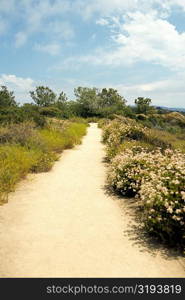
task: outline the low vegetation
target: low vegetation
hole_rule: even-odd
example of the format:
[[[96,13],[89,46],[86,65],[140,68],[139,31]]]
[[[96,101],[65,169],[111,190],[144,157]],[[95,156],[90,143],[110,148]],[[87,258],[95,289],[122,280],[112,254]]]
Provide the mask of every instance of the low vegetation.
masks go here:
[[[82,138],[86,134],[87,123],[74,122],[70,121],[56,122],[50,122],[44,127],[38,128],[35,123],[29,121],[18,124],[10,124],[0,128],[0,203],[7,201],[8,193],[14,190],[16,184],[21,179],[25,177],[28,172],[44,172],[50,170],[54,161],[58,159],[58,154],[62,152],[64,149],[71,148],[75,145],[80,143]]]
[[[143,124],[127,118],[120,118],[112,121],[104,122],[103,129],[103,140],[107,148],[107,156],[110,166],[108,176],[108,184],[115,191],[125,196],[135,198],[142,212],[142,220],[148,232],[158,237],[162,240],[167,242],[171,245],[178,245],[185,249],[185,155],[176,143],[178,136],[171,134],[167,131],[148,128],[143,126]]]

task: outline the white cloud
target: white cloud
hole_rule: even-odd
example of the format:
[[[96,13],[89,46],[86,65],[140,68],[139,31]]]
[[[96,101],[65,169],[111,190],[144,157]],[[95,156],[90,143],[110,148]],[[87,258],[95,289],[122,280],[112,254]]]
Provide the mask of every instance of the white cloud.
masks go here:
[[[46,0],[43,1],[41,0],[36,1],[32,0],[20,0],[20,2],[18,8],[19,10],[24,11],[24,17],[27,22],[27,24],[31,26],[30,30],[35,30],[36,27],[39,27],[42,22],[48,18],[55,16],[59,16],[59,17],[63,14],[69,11],[71,7],[71,5],[70,1],[64,0],[52,0],[54,1]]]
[[[164,18],[168,17],[171,13],[175,6],[178,8],[185,10],[185,0],[113,0],[78,0],[74,2],[74,6],[82,15],[84,19],[88,19],[96,15],[99,15],[103,17],[111,16],[116,14],[121,15],[126,12],[132,12],[139,11],[145,13],[147,13],[153,10],[157,10],[159,16]]]
[[[106,33],[109,33],[109,43],[108,48],[101,48],[80,57],[67,57],[65,61],[57,64],[55,69],[66,68],[71,71],[76,68],[76,70],[87,64],[92,64],[103,67],[120,67],[132,65],[138,62],[147,62],[168,68],[176,72],[185,68],[185,33],[179,33],[175,27],[168,22],[168,17],[174,9],[178,8],[185,11],[185,0],[94,0],[18,0],[1,0],[0,11],[0,33],[6,32],[7,28],[7,23],[17,24],[18,31],[15,35],[15,47],[22,47],[28,40],[34,37],[39,33],[41,40],[37,39],[38,44],[35,44],[34,49],[54,55],[58,55],[61,51],[60,43],[63,45],[75,36],[73,27],[65,17],[69,15],[71,20],[78,14],[89,22],[91,21],[101,26],[107,27]],[[184,82],[185,76],[182,77],[178,76],[167,80],[147,82],[142,84],[130,85],[124,86],[120,85],[119,88],[124,88],[127,94],[139,96],[142,94],[164,101],[172,100],[179,97],[184,100]],[[18,78],[14,75],[6,75],[7,85],[14,87],[18,91],[23,91],[18,84]],[[95,37],[91,32],[89,39]],[[5,79],[0,76],[0,82]],[[99,41],[97,32],[97,42]]]
[[[4,74],[0,75],[0,85],[4,85],[8,87],[10,90],[15,92],[16,99],[18,102],[25,101],[30,101],[29,92],[29,91],[34,89],[35,85],[36,85],[34,80],[30,78],[26,78],[18,77],[15,75],[7,74]]]
[[[27,90],[31,88],[32,88],[34,81],[30,78],[26,78],[18,77],[14,75],[9,75],[3,74],[0,76],[0,80],[1,84],[11,84],[13,86],[17,87],[22,90]]]
[[[85,20],[93,16],[97,17],[97,23],[100,24],[105,25],[106,21],[104,17],[116,15],[122,15],[126,12],[132,12],[139,11],[145,13],[149,13],[153,10],[157,10],[159,15],[166,16],[170,13],[174,6],[174,5],[185,10],[185,0],[123,0],[74,0],[43,0],[18,0],[20,1],[12,0],[1,0],[0,13],[7,14],[13,14],[21,19],[24,19],[25,23],[25,34],[29,36],[33,32],[41,31],[44,26],[49,18],[56,17],[60,18],[66,13],[80,13]],[[12,18],[9,18],[10,23]]]
[[[134,104],[134,99],[140,96],[147,97],[151,98],[154,105],[161,105],[171,107],[184,107],[184,103],[185,93],[184,87],[185,73],[181,72],[173,76],[172,76],[167,79],[162,80],[158,81],[147,82],[140,84],[133,84],[128,85],[122,84],[114,85],[114,89],[115,88],[127,99],[129,104]]]
[[[175,4],[170,2],[176,2],[176,4],[182,6],[180,2],[181,0],[162,0],[164,1],[158,0],[103,0],[79,0],[77,1],[76,2],[76,6],[79,11],[84,19],[88,19],[96,15],[98,15],[102,17],[106,17],[114,15],[121,15],[128,11],[131,12],[137,11],[144,12],[149,12],[153,10],[158,10],[158,14],[165,17],[169,15],[171,10],[171,6]],[[183,0],[182,0],[183,3],[185,1]]]
[[[144,13],[150,14],[153,10],[157,11],[159,16],[163,17],[167,17],[170,13],[174,5],[185,10],[185,0],[126,0],[74,0],[46,0],[44,1],[40,0],[34,1],[36,0],[1,0],[0,10],[0,14],[10,14],[24,22],[24,29],[20,30],[22,35],[21,37],[19,32],[15,35],[16,47],[21,47],[28,39],[32,35],[39,32],[46,32],[46,28],[50,26],[50,22],[53,17],[58,19],[54,25],[52,31],[48,32],[48,35],[57,34],[58,31],[58,38],[62,38],[66,39],[74,36],[74,30],[68,22],[61,22],[61,18],[65,13],[76,14],[80,13],[83,18],[87,19],[93,16],[97,24],[103,25],[107,25],[107,21],[106,17],[115,16],[121,16],[128,12],[134,12],[138,11]],[[7,18],[8,22],[12,22],[12,18]],[[61,34],[63,29],[63,35]]]
[[[55,55],[59,55],[61,51],[61,46],[57,43],[50,43],[48,44],[43,45],[39,44],[36,44],[34,48],[36,50],[47,53],[54,56]]]
[[[87,19],[98,13],[103,16],[108,16],[113,14],[122,12],[126,10],[130,10],[138,8],[138,1],[136,0],[131,0],[133,1],[127,0],[113,0],[115,1],[109,0],[80,0],[76,2],[76,6],[77,8],[81,13],[84,18]]]
[[[112,50],[100,49],[96,53],[81,57],[78,59],[82,62],[113,66],[130,65],[139,62],[147,62],[163,66],[173,70],[177,70],[185,67],[185,32],[179,33],[174,26],[167,21],[159,18],[158,17],[155,12],[149,14],[145,14],[138,12],[134,13],[128,13],[123,19],[113,18],[110,19],[110,36],[112,40]]]
[[[16,13],[24,24],[24,30],[15,34],[15,46],[20,47],[25,44],[29,37],[35,34],[40,33],[45,34],[49,38],[53,38],[53,34],[58,38],[62,38],[67,39],[73,37],[74,33],[72,26],[67,22],[57,20],[53,22],[51,20],[54,18],[61,18],[61,16],[69,10],[71,6],[70,1],[62,0],[55,0],[51,1],[47,0],[43,1],[41,0],[37,1],[29,0],[20,0],[16,7]]]
[[[182,8],[185,9],[185,0],[165,0],[165,4],[167,8],[168,6],[168,9],[174,6],[177,6]]]

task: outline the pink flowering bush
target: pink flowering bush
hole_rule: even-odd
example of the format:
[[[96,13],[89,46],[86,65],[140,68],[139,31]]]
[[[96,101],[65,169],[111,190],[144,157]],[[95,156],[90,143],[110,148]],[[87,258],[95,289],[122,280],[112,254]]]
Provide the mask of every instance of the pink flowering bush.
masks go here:
[[[163,240],[167,240],[172,244],[180,243],[185,246],[185,155],[177,151],[167,150],[163,153],[159,150],[148,152],[144,149],[135,147],[135,148],[124,151],[112,159],[108,175],[108,183],[112,186],[114,190],[124,195],[133,197],[135,196],[143,211],[143,220],[148,231],[158,236]]]
[[[108,174],[108,183],[118,192],[124,195],[129,196],[136,196],[140,189],[142,183],[145,179],[149,177],[149,171],[151,170],[152,166],[155,162],[151,159],[149,159],[150,153],[140,147],[133,147],[132,149],[128,149],[120,153],[114,157],[111,161],[110,168]]]
[[[139,190],[139,195],[144,208],[143,219],[146,227],[148,231],[158,236],[163,240],[166,240],[173,244],[179,243],[185,247],[185,155],[177,151],[171,151],[167,150],[163,156],[159,158],[156,168],[150,171],[149,177],[145,179]]]
[[[125,149],[116,155],[112,155],[108,174],[108,183],[115,191],[127,196],[135,197],[142,210],[142,219],[148,232],[159,237],[164,241],[168,241],[172,245],[180,244],[183,247],[185,247],[185,154],[179,151],[170,149],[162,150],[158,148],[151,150],[141,147],[135,146],[129,149]],[[104,139],[109,150],[112,146],[112,143],[118,147],[128,135],[128,128],[130,125],[123,124],[113,121],[115,124],[108,124],[104,133]]]

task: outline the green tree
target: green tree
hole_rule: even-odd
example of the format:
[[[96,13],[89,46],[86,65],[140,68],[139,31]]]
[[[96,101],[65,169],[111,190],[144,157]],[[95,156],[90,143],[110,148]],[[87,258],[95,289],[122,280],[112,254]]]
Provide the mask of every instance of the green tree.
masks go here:
[[[135,98],[136,109],[136,113],[141,114],[147,114],[153,112],[154,112],[154,108],[151,106],[150,106],[152,102],[153,101],[149,98],[139,97],[136,99]]]
[[[100,90],[94,87],[94,88],[83,87],[79,87],[74,90],[74,92],[76,97],[76,101],[78,105],[76,107],[78,111],[79,114],[83,117],[89,117],[93,116],[108,117],[109,115],[118,114],[124,114],[124,112],[126,105],[126,100],[120,95],[119,94],[117,90],[112,88],[106,89],[108,88],[102,88],[104,89]]]
[[[56,99],[55,105],[58,109],[65,110],[66,108],[68,99],[65,93],[62,91],[59,95],[57,101]]]
[[[35,103],[39,106],[44,107],[52,106],[56,101],[56,95],[50,88],[42,86],[38,86],[35,91],[30,91],[30,94]]]
[[[101,108],[109,107],[114,106],[119,106],[120,108],[126,104],[126,100],[120,95],[119,94],[117,90],[112,88],[106,89],[108,88],[103,88],[101,92],[98,95],[99,98],[98,103]]]
[[[14,92],[10,91],[9,92],[6,86],[1,86],[0,95],[0,107],[3,108],[13,107],[17,106],[17,104],[15,100]]]
[[[55,103],[55,108],[57,108],[58,109],[60,113],[60,117],[64,118],[68,118],[70,114],[69,109],[69,103],[67,95],[62,91],[59,95]]]
[[[88,117],[93,116],[97,114],[98,104],[98,98],[97,93],[98,95],[98,90],[97,88],[79,87],[74,89],[74,93],[76,97],[76,100],[78,104],[78,110],[81,116],[84,117]]]
[[[46,121],[44,116],[40,113],[40,109],[41,109],[38,105],[31,103],[26,103],[22,105],[24,106],[19,107],[22,114],[24,120],[30,120],[34,121],[37,126],[42,127],[46,124]]]
[[[57,102],[62,103],[66,103],[68,100],[67,95],[62,91],[59,95],[58,100],[57,98]]]
[[[103,117],[109,117],[115,114],[124,115],[125,115],[126,105],[126,100],[120,95],[116,89],[110,88],[108,89],[104,87],[98,95],[98,99],[99,115]]]

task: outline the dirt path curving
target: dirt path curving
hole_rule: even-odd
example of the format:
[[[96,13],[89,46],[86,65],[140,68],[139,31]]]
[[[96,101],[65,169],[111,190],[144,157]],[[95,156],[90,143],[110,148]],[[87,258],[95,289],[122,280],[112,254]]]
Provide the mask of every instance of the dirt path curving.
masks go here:
[[[133,222],[129,207],[123,205],[124,200],[117,200],[106,194],[103,187],[105,182],[106,168],[103,162],[104,153],[103,146],[100,142],[101,132],[94,123],[89,129],[82,145],[78,146],[74,149],[65,151],[62,155],[60,160],[56,163],[51,172],[29,176],[26,180],[20,183],[15,193],[11,195],[8,203],[0,208],[0,277],[185,277],[185,270],[181,259],[169,253],[165,257],[163,251],[157,247],[151,247],[142,243],[143,239],[130,233]]]

